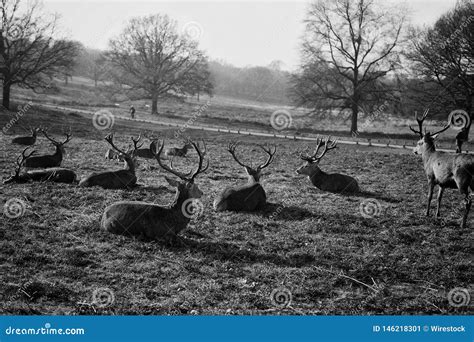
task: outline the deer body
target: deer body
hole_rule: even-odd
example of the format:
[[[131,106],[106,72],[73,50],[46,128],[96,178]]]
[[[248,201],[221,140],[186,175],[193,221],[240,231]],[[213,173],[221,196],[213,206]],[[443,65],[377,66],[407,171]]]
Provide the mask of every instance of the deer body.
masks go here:
[[[133,151],[125,152],[119,149],[113,142],[113,134],[109,134],[105,139],[119,155],[118,158],[124,161],[124,169],[113,171],[109,171],[97,172],[85,177],[79,182],[79,186],[84,187],[100,186],[106,189],[125,189],[130,188],[136,185],[137,179],[135,171],[135,161],[133,155]]]
[[[424,168],[428,183],[428,198],[426,211],[426,215],[429,216],[430,210],[430,206],[435,185],[439,186],[437,201],[436,218],[440,217],[440,210],[443,193],[445,188],[457,188],[464,197],[465,205],[465,209],[460,226],[465,229],[472,201],[468,190],[474,191],[474,156],[465,154],[450,154],[436,151],[434,140],[442,132],[449,128],[449,124],[439,131],[433,134],[429,132],[422,133],[423,120],[427,117],[428,111],[427,109],[420,120],[415,111],[415,118],[418,123],[419,127],[418,131],[410,127],[412,131],[421,137],[413,151],[416,154],[421,154]]]
[[[235,149],[238,143],[232,143],[228,145],[228,151],[239,165],[243,166],[248,176],[248,183],[243,185],[225,188],[216,198],[213,204],[214,209],[217,211],[223,211],[227,210],[232,211],[251,211],[260,210],[265,207],[267,198],[265,191],[260,183],[261,171],[273,162],[273,159],[276,152],[276,146],[273,151],[260,146],[268,156],[267,161],[256,168],[254,168],[240,162],[235,153]]]
[[[336,173],[332,174],[329,174],[323,171],[319,167],[319,163],[327,151],[336,148],[337,141],[330,142],[330,136],[325,140],[317,139],[317,144],[315,152],[309,156],[301,156],[299,157],[307,163],[296,170],[296,174],[307,175],[314,186],[321,190],[336,193],[358,193],[360,190],[357,180],[350,176]],[[323,146],[325,148],[318,157],[318,151]]]
[[[12,141],[13,144],[26,145],[33,145],[36,143],[38,128],[33,128],[35,129],[30,129],[32,135],[30,136],[22,136],[13,138]]]
[[[184,214],[187,212],[186,203],[189,199],[199,198],[204,194],[193,181],[198,174],[207,171],[209,163],[203,169],[203,161],[205,153],[205,144],[204,147],[204,152],[200,150],[197,144],[192,143],[198,154],[199,158],[199,164],[196,171],[187,174],[181,173],[161,163],[160,157],[164,146],[163,141],[160,148],[155,156],[156,160],[163,169],[181,178],[182,182],[166,178],[169,184],[177,188],[175,199],[169,206],[160,206],[152,203],[125,201],[117,202],[107,207],[103,214],[101,222],[101,228],[105,230],[116,234],[141,236],[153,239],[168,239],[174,241],[178,233],[185,228],[186,228],[192,216]]]
[[[64,145],[71,140],[71,133],[66,133],[66,138],[63,142],[59,142],[49,137],[45,129],[40,130],[46,138],[54,145],[56,150],[54,154],[50,155],[31,156],[26,159],[23,165],[28,168],[43,168],[58,167],[62,164],[63,157],[65,154]]]
[[[168,156],[172,156],[185,157],[187,153],[188,149],[193,145],[191,145],[187,143],[181,148],[173,147],[174,148],[169,148],[165,151],[165,155]]]

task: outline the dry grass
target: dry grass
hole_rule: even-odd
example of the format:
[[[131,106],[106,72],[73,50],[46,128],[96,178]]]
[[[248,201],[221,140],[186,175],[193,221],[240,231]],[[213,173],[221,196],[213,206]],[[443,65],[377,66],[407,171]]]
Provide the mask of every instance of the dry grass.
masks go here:
[[[300,163],[295,153],[308,145],[299,142],[244,138],[242,155],[263,157],[254,144],[266,142],[278,144],[278,155],[262,179],[270,204],[262,213],[215,213],[212,208],[213,198],[223,187],[245,181],[243,173],[225,150],[225,143],[235,136],[190,131],[193,138],[206,138],[212,168],[196,181],[206,195],[201,199],[204,206],[203,214],[191,223],[177,246],[171,246],[114,235],[99,230],[99,219],[106,205],[122,199],[167,203],[174,195],[155,162],[143,162],[138,172],[141,188],[132,191],[108,190],[47,183],[2,186],[0,192],[3,203],[12,198],[19,198],[27,204],[26,214],[14,220],[3,216],[0,226],[0,261],[2,277],[0,311],[10,314],[369,314],[468,314],[472,308],[449,306],[446,293],[454,287],[468,288],[472,282],[472,214],[469,229],[459,229],[462,199],[455,191],[446,191],[441,221],[423,216],[426,186],[420,160],[410,154],[388,149],[380,150],[342,146],[324,158],[322,169],[346,173],[357,178],[366,194],[352,197],[325,193],[311,187],[307,179],[297,177],[294,171]],[[39,112],[33,108],[22,120],[23,125],[41,123],[51,126],[51,131],[57,133],[65,126],[72,125],[75,138],[67,145],[68,157],[63,164],[83,176],[93,171],[120,166],[102,158],[107,145],[102,139],[104,133],[94,129],[89,119],[55,112]],[[10,145],[11,136],[0,136],[0,168],[3,178],[10,174],[13,162],[22,148]],[[128,143],[128,135],[151,129],[137,124],[127,127],[118,122],[115,129],[122,144]],[[93,292],[102,287],[113,291],[114,301],[103,308],[92,301]],[[271,294],[276,288],[285,288],[292,296],[290,306],[283,308],[272,303]],[[360,204],[374,198],[378,205],[375,216],[366,218],[361,215]],[[153,126],[153,134],[171,138],[175,131]],[[42,137],[38,143],[43,150],[51,149]],[[6,120],[4,113],[0,113],[2,127]]]

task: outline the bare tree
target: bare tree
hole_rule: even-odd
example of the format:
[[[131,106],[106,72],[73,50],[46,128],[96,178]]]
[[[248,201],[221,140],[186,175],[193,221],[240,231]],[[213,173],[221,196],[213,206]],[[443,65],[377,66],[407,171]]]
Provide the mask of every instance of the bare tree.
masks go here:
[[[177,23],[165,15],[153,15],[131,19],[120,36],[110,41],[110,49],[108,57],[112,64],[116,66],[121,70],[116,74],[120,76],[118,80],[132,90],[142,89],[152,98],[152,114],[158,114],[157,105],[158,99],[173,94],[186,93],[184,83],[187,79],[187,73],[191,71],[197,63],[203,59],[203,55],[197,46],[197,42],[189,39],[186,35],[180,35],[177,31]]]
[[[76,53],[76,43],[64,40],[57,40],[53,38],[57,32],[56,25],[56,17],[48,18],[41,13],[39,2],[32,1],[23,6],[19,0],[0,0],[0,76],[3,86],[3,106],[9,110],[11,87],[15,85],[36,90],[50,86],[53,76],[63,73],[71,67]]]
[[[302,47],[302,64],[300,70],[293,79],[294,88],[292,92],[299,105],[314,108],[315,111],[336,108],[351,110],[351,132],[357,132],[358,111],[367,103],[378,99],[385,93],[383,78],[395,70],[398,63],[398,46],[402,39],[402,31],[405,21],[405,10],[379,7],[371,0],[342,0],[328,1],[320,0],[311,4],[305,21],[306,29]]]
[[[473,122],[474,118],[473,106],[474,88],[474,6],[470,0],[460,0],[453,9],[439,18],[432,28],[413,29],[410,35],[410,48],[406,55],[412,63],[411,72],[421,81],[427,84],[423,87],[418,86],[411,91],[417,102],[426,105],[438,105],[444,113],[453,109],[465,109]],[[463,133],[467,136],[469,132],[470,124]]]

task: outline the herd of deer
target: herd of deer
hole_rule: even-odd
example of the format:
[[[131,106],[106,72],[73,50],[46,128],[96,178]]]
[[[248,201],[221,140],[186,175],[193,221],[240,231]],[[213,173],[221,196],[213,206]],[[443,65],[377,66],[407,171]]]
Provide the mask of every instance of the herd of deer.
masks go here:
[[[113,140],[113,133],[104,137],[111,147],[106,153],[106,158],[124,161],[124,168],[120,170],[96,172],[79,180],[79,186],[84,187],[99,186],[106,189],[129,189],[136,186],[136,161],[138,157],[142,158],[155,159],[163,170],[178,177],[180,182],[166,177],[167,183],[176,188],[175,198],[168,206],[162,206],[151,203],[126,201],[116,202],[106,208],[102,216],[101,227],[106,230],[117,234],[142,236],[146,238],[175,240],[178,233],[188,225],[191,216],[184,214],[183,207],[189,200],[200,198],[203,194],[195,182],[196,177],[208,169],[209,161],[204,165],[207,150],[204,141],[200,144],[192,141],[187,142],[183,148],[169,148],[164,151],[164,141],[152,140],[148,148],[142,148],[143,144],[139,144],[141,136],[136,139],[132,137],[133,148],[126,150],[118,148]],[[474,190],[474,156],[469,154],[452,154],[436,151],[434,140],[439,134],[447,129],[449,125],[436,133],[422,132],[422,126],[428,111],[420,118],[415,115],[420,130],[410,129],[421,137],[413,151],[417,154],[421,154],[429,187],[426,215],[429,215],[430,207],[434,186],[439,185],[436,216],[440,216],[441,199],[445,188],[457,188],[464,197],[465,209],[462,219],[461,227],[465,228],[471,205],[469,189]],[[77,183],[77,176],[73,170],[60,167],[64,154],[64,145],[71,140],[71,132],[66,133],[66,139],[60,142],[50,137],[45,129],[33,129],[31,137],[20,137],[13,139],[13,143],[25,145],[35,145],[37,132],[41,132],[55,147],[55,153],[51,155],[37,155],[33,152],[27,152],[30,147],[25,148],[17,160],[17,167],[14,174],[3,183],[38,181],[49,181],[67,183]],[[248,177],[248,182],[243,185],[225,188],[215,199],[213,208],[217,211],[251,211],[260,210],[266,206],[266,193],[260,182],[262,171],[274,161],[276,147],[271,148],[259,146],[267,156],[266,161],[254,168],[240,161],[236,154],[237,143],[229,143],[227,150],[236,162],[243,167]],[[319,168],[319,163],[329,150],[336,149],[337,141],[333,141],[329,138],[316,140],[316,149],[312,155],[300,155],[305,164],[296,170],[297,174],[308,176],[313,185],[321,190],[337,193],[356,193],[360,191],[359,185],[355,179],[347,175],[326,173]],[[197,152],[198,164],[194,171],[183,173],[173,169],[173,157],[186,157],[187,151],[192,148]],[[21,172],[23,167],[40,169]],[[169,166],[162,161],[169,158]]]

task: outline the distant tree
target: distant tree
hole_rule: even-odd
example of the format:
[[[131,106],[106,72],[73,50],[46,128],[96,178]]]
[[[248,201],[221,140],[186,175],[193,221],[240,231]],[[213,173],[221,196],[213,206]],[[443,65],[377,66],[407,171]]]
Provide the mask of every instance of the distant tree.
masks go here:
[[[185,93],[188,93],[197,97],[198,102],[201,94],[206,94],[212,96],[214,88],[212,77],[209,68],[208,59],[204,57],[197,62],[194,66],[186,75],[183,79],[181,89],[183,89]]]
[[[441,111],[446,117],[446,112],[455,109],[465,109],[473,122],[474,118],[473,106],[474,88],[474,4],[469,0],[459,0],[453,9],[440,17],[432,27],[426,28],[414,28],[411,32],[409,49],[406,54],[407,58],[411,61],[411,72],[416,78],[416,82],[412,81],[413,86],[409,88],[409,93],[417,104],[431,107],[435,110]]]
[[[386,92],[384,78],[395,70],[399,62],[398,47],[401,41],[405,18],[404,10],[378,7],[372,0],[340,0],[328,1],[320,0],[311,4],[306,20],[306,28],[302,46],[302,62],[300,70],[292,78],[293,87],[291,94],[298,105],[311,108],[316,112],[323,112],[330,108],[351,109],[351,132],[357,132],[358,117],[360,109],[385,100]]]
[[[56,40],[52,38],[56,33],[56,17],[48,18],[44,17],[40,10],[39,2],[31,1],[22,7],[20,0],[0,0],[0,77],[3,87],[2,105],[9,110],[11,88],[14,84],[35,90],[50,87],[53,76],[64,74],[65,70],[69,70],[74,62],[77,47],[74,42],[63,40]]]
[[[176,22],[165,15],[153,15],[131,19],[121,35],[110,41],[110,50],[107,56],[112,65],[121,70],[115,75],[119,76],[118,80],[132,90],[142,89],[152,98],[152,106],[151,110],[154,115],[158,113],[157,107],[158,99],[165,97],[170,94],[186,93],[189,89],[185,82],[190,80],[188,75],[203,58],[203,54],[198,48],[197,42],[190,39],[185,35],[180,35],[177,31]]]

